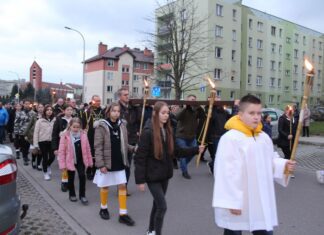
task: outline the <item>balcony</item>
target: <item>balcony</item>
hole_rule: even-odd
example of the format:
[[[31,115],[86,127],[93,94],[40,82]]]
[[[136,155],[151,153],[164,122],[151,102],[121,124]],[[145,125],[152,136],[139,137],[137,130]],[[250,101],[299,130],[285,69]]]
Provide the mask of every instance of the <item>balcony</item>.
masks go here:
[[[157,46],[157,48],[158,52],[163,53],[167,53],[171,50],[172,46],[172,43],[163,43],[165,44],[161,44]]]
[[[167,27],[169,26],[162,26],[158,28],[158,33],[157,33],[159,37],[162,37],[167,36],[171,33],[169,28]]]
[[[157,86],[160,86],[162,88],[171,88],[171,86],[172,82],[170,81],[157,81]]]

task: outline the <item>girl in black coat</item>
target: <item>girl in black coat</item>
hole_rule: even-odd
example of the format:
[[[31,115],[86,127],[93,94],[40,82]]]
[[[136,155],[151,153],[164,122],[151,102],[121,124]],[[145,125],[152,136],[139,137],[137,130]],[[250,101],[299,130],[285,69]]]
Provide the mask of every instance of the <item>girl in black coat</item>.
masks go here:
[[[145,183],[146,183],[153,197],[153,206],[151,211],[149,227],[147,234],[152,234],[161,235],[162,226],[167,207],[165,196],[167,189],[169,180],[173,175],[173,164],[172,162],[174,155],[184,154],[184,151],[190,151],[194,154],[198,152],[198,147],[190,149],[175,149],[173,134],[169,116],[169,108],[165,102],[157,101],[154,106],[151,120],[147,121],[141,136],[138,149],[134,159],[135,161],[135,180],[141,192],[145,190]],[[199,149],[202,152],[204,148],[202,145]]]

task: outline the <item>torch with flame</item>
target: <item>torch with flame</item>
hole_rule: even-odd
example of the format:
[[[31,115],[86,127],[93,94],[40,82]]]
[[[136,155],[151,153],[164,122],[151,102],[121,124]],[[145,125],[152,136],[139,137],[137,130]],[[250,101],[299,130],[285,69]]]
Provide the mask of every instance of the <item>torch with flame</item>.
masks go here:
[[[146,78],[144,78],[144,89],[143,104],[141,117],[140,128],[139,132],[139,136],[141,136],[142,129],[143,127],[144,117],[145,111],[146,101],[148,96],[149,88],[149,84]]]
[[[306,79],[304,85],[304,91],[302,99],[301,109],[299,119],[296,133],[294,143],[292,149],[290,160],[294,160],[296,155],[297,146],[299,142],[299,139],[301,131],[302,124],[304,117],[304,110],[307,103],[310,92],[313,85],[313,81],[314,75],[315,74],[313,65],[306,59],[305,58],[305,63],[304,61],[305,66],[308,71],[306,77]],[[286,175],[288,175],[292,172],[286,171]]]
[[[215,83],[211,80],[210,76],[207,76],[207,79],[211,87],[210,95],[209,106],[206,121],[204,128],[201,144],[202,145],[204,145],[205,144],[206,136],[209,124],[210,119],[212,114],[212,110],[215,99],[216,94],[216,90],[215,87],[216,87]],[[197,168],[199,165],[201,157],[201,153],[199,153],[198,158],[197,156],[196,162]]]

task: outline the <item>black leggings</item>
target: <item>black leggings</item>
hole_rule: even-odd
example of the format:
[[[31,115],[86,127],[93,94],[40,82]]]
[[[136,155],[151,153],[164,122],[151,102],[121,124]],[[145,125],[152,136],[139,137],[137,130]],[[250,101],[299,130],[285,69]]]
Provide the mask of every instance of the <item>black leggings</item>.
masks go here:
[[[309,137],[309,126],[303,126],[303,136],[305,136]]]
[[[22,151],[23,158],[24,160],[28,160],[28,156],[29,150],[30,145],[28,141],[26,140],[25,139],[23,135],[15,135],[14,145],[17,151],[19,148],[21,153]]]
[[[84,197],[85,197],[85,187],[86,183],[85,166],[83,162],[82,156],[77,156],[77,164],[75,164],[75,167],[78,173],[79,179],[79,198]],[[72,171],[68,170],[68,180],[69,196],[76,196],[74,184],[75,171]]]
[[[255,235],[273,235],[273,231],[259,230],[255,230],[257,231],[252,231],[252,234]],[[242,235],[242,231],[235,231],[227,229],[224,229],[224,234],[222,235]]]
[[[43,171],[45,173],[47,172],[47,168],[52,164],[55,158],[54,153],[51,147],[51,142],[49,141],[41,141],[43,142],[39,142],[39,148],[40,148],[43,159],[42,161]]]
[[[282,150],[284,154],[285,159],[288,159],[289,160],[291,156],[291,151],[289,146],[280,146],[280,147]]]
[[[155,231],[156,235],[161,235],[162,228],[165,212],[166,214],[167,206],[165,196],[167,190],[168,184],[168,180],[163,181],[151,183],[147,183],[149,189],[153,197],[153,206],[151,212],[150,218],[149,229],[150,232]]]

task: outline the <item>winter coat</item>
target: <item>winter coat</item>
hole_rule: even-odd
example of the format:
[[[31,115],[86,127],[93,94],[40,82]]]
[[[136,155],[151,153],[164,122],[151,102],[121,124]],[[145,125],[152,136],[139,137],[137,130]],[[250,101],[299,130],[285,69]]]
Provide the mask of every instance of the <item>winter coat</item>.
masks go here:
[[[34,147],[39,147],[39,142],[47,141],[51,141],[52,139],[52,133],[55,120],[55,118],[51,119],[53,120],[48,120],[44,118],[40,118],[40,119],[36,121],[35,127],[34,131],[33,142]]]
[[[8,122],[9,118],[9,115],[6,109],[7,108],[2,107],[1,109],[0,107],[0,126],[6,126]]]
[[[283,115],[279,117],[278,126],[278,130],[279,134],[277,142],[277,145],[280,147],[286,147],[290,145],[290,140],[288,140],[288,135],[290,135],[290,120],[284,113]],[[293,118],[292,131],[293,138],[291,142],[294,143],[294,138],[296,133],[297,125],[297,121],[294,119]]]
[[[37,114],[39,115],[33,117],[29,123],[26,129],[24,134],[27,138],[27,141],[31,144],[33,144],[34,132],[35,127],[37,120],[41,118],[41,115]]]
[[[66,131],[62,136],[60,139],[59,147],[58,152],[58,160],[59,168],[62,169],[66,169],[71,171],[75,171],[75,166],[76,162],[74,160],[74,149],[72,141],[70,135],[70,131]],[[88,167],[92,167],[93,166],[93,162],[89,143],[88,138],[86,132],[82,131],[81,130],[80,141],[81,139],[81,144],[82,156],[83,162],[86,168]]]
[[[102,119],[94,123],[95,133],[94,139],[95,159],[95,164],[97,168],[106,167],[109,171],[112,166],[112,155],[111,157],[112,149],[110,135],[109,125],[108,121]],[[123,158],[123,162],[125,166],[129,166],[128,160],[127,155],[128,157],[128,152],[133,152],[135,147],[128,144],[128,140],[127,131],[125,124],[121,121],[119,121],[121,140],[121,146],[120,146]]]
[[[267,134],[268,134],[269,137],[272,138],[272,126],[271,124],[264,121],[262,123],[263,127],[262,130]]]
[[[204,110],[200,107],[196,108],[197,107],[185,106],[187,107],[182,109],[176,113],[176,117],[178,121],[177,124],[176,134],[176,138],[191,139],[197,138],[196,137],[199,122],[199,120],[203,120],[205,118],[205,114]]]
[[[29,124],[33,117],[37,116],[37,114],[32,110],[28,111],[22,110],[20,111],[16,111],[16,114],[14,124],[14,133],[18,135],[24,135],[26,134],[26,130]]]
[[[153,134],[152,124],[150,120],[146,124],[141,135],[139,144],[138,149],[134,158],[135,166],[135,178],[136,184],[141,184],[149,182],[156,182],[166,180],[172,178],[173,174],[173,156],[168,155],[168,140],[164,141],[161,132],[161,138],[163,142],[163,155],[161,160],[159,160],[154,157]]]
[[[303,126],[308,127],[310,126],[310,116],[311,114],[309,109],[307,108],[305,108],[303,114]]]
[[[58,150],[59,146],[60,139],[60,135],[62,135],[63,131],[65,131],[67,129],[68,125],[68,120],[64,117],[56,117],[56,121],[54,123],[52,134],[52,143],[51,141],[52,150],[54,151]]]

